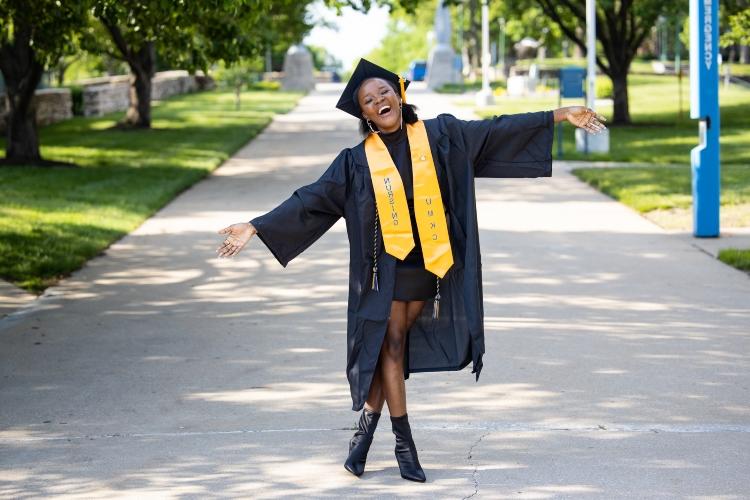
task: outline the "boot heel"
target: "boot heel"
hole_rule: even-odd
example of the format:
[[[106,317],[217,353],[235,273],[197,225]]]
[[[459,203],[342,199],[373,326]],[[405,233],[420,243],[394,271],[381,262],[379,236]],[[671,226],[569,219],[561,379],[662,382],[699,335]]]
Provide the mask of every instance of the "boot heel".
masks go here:
[[[426,478],[423,470],[419,462],[416,447],[413,440],[407,414],[400,417],[390,417],[391,419],[393,432],[396,438],[395,454],[399,467],[402,478],[413,481],[421,482],[425,482]]]

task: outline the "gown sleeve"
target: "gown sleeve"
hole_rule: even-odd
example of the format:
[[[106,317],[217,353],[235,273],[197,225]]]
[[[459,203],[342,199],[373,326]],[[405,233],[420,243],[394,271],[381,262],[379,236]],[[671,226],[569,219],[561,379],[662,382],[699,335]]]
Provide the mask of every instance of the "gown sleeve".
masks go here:
[[[285,267],[294,258],[315,242],[343,216],[348,184],[347,179],[347,166],[351,164],[350,150],[346,149],[341,152],[317,181],[299,188],[286,200],[266,214],[254,218],[249,222],[257,229],[257,236],[268,248],[281,265]]]
[[[461,140],[474,168],[474,177],[510,178],[525,177],[551,177],[554,122],[552,110],[496,116],[489,119],[468,121],[456,119]]]

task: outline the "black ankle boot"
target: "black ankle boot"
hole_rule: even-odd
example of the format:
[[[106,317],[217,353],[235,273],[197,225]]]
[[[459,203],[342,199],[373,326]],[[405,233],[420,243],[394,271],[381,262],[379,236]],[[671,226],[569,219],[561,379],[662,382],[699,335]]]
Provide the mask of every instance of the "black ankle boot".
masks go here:
[[[421,482],[426,480],[425,474],[419,463],[416,448],[412,436],[407,414],[400,417],[391,417],[392,428],[396,438],[395,454],[397,459],[401,475],[405,479]]]
[[[348,471],[357,476],[361,476],[364,471],[367,456],[379,418],[381,414],[364,409],[360,417],[357,430],[351,439],[349,447],[349,455],[344,465]]]

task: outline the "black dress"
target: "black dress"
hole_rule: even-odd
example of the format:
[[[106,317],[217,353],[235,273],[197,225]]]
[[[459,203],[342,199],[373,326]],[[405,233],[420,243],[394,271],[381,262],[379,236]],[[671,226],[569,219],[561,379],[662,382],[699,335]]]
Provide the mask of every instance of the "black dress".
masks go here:
[[[406,129],[404,128],[388,134],[382,132],[380,136],[387,148],[398,170],[404,185],[410,216],[415,246],[402,262],[397,259],[393,300],[409,301],[414,300],[430,300],[436,295],[437,285],[437,276],[426,270],[421,249],[414,210],[413,195],[413,179],[411,157]]]

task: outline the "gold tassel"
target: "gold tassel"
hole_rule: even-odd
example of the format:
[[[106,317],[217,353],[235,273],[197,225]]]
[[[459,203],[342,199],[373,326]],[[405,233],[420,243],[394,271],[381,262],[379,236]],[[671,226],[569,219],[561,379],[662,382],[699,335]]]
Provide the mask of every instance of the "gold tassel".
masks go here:
[[[405,87],[405,80],[403,76],[399,76],[399,81],[401,98],[403,104],[406,104]]]

